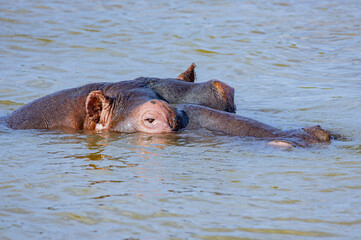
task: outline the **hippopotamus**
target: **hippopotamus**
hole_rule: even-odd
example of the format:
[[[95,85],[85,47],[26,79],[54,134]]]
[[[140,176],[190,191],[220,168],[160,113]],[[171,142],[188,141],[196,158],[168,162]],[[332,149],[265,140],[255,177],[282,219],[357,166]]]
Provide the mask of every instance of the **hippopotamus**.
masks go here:
[[[234,88],[225,83],[218,80],[212,80],[200,83],[195,82],[195,64],[192,64],[187,70],[175,78],[160,78],[142,77],[131,80],[117,82],[94,83],[79,87],[63,90],[40,98],[16,110],[8,116],[4,117],[1,121],[9,127],[15,129],[70,129],[94,132],[112,131],[117,132],[142,132],[154,134],[180,131],[182,129],[196,129],[203,128],[232,135],[245,136],[268,140],[270,144],[282,146],[298,146],[305,147],[317,143],[325,143],[330,142],[330,133],[318,126],[300,129],[285,131],[270,126],[255,120],[237,115],[234,100]]]

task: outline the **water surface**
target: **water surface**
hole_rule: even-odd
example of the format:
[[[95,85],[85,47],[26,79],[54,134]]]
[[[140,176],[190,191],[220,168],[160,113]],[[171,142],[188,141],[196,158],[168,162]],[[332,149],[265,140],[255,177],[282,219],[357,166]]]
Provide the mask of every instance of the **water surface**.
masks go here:
[[[361,130],[359,126],[361,115],[361,55],[361,6],[357,0],[339,1],[183,1],[179,3],[164,1],[34,1],[0,1],[0,116],[5,115],[37,98],[59,90],[79,86],[93,82],[113,82],[131,79],[141,76],[176,77],[194,61],[197,65],[198,82],[217,78],[236,88],[235,100],[238,108],[237,113],[283,129],[298,128],[320,124],[326,129],[346,136],[347,140],[308,149],[281,150],[268,146],[265,142],[214,133],[203,130],[153,136],[145,134],[90,134],[42,130],[12,130],[0,127],[0,239],[7,239],[314,239],[358,239],[361,234]]]

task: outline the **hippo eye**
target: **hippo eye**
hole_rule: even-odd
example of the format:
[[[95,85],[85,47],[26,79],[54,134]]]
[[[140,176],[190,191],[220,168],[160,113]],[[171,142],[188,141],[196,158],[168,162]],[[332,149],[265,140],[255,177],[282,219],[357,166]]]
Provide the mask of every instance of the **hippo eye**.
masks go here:
[[[144,120],[148,121],[146,122],[152,123],[156,120],[153,118],[148,118]]]

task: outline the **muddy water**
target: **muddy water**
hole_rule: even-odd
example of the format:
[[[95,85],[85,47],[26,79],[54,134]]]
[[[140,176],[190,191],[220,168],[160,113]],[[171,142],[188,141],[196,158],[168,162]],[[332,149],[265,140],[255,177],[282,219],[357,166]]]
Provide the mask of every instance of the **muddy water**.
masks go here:
[[[2,116],[37,98],[59,90],[93,82],[126,80],[142,76],[175,77],[193,62],[197,63],[198,82],[216,78],[222,80],[237,89],[235,99],[239,114],[285,129],[297,128],[319,124],[329,130],[347,136],[347,140],[335,141],[329,145],[305,149],[280,150],[269,146],[264,142],[223,135],[202,130],[155,136],[143,134],[106,134],[92,135],[55,131],[16,131],[0,127],[0,239],[300,239],[359,239],[361,232],[361,100],[360,96],[361,88],[361,6],[357,0],[339,1],[183,1],[179,3],[166,1],[21,1],[2,1],[0,3],[0,112]]]

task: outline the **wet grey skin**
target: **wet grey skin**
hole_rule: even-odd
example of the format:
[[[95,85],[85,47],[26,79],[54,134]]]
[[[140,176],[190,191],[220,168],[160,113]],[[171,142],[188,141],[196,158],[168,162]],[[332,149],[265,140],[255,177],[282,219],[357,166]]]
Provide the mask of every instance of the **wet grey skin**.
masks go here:
[[[319,125],[307,128],[284,131],[252,119],[248,118],[232,113],[222,111],[203,106],[192,104],[180,104],[182,105],[177,105],[178,109],[183,110],[187,123],[186,129],[195,129],[204,128],[212,131],[216,131],[231,135],[252,137],[262,139],[268,140],[271,145],[290,147],[306,147],[320,143],[330,143],[331,136],[329,132],[321,128]]]
[[[252,119],[235,114],[236,108],[234,101],[234,89],[225,83],[218,80],[212,80],[201,83],[195,83],[195,67],[193,63],[188,69],[176,78],[169,78],[163,79],[142,77],[132,80],[113,83],[96,83],[57,92],[38,99],[20,108],[1,120],[7,126],[14,129],[69,129],[90,131],[141,132],[155,133],[172,132],[182,129],[196,129],[203,128],[232,135],[252,137],[269,140],[272,145],[305,147],[318,143],[330,143],[330,134],[319,126],[297,130],[283,131]]]

